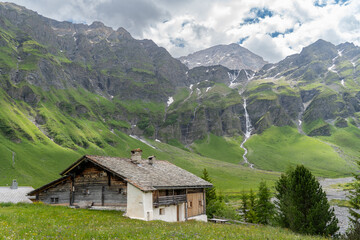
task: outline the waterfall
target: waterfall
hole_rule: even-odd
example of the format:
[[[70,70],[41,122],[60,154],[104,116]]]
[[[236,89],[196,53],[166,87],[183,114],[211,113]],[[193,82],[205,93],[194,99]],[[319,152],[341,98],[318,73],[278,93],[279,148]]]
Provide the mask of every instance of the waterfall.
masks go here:
[[[236,85],[235,81],[236,81],[240,73],[240,70],[234,70],[233,73],[229,72],[228,71],[228,75],[230,82],[229,88],[230,87],[232,87]]]
[[[245,122],[246,130],[244,135],[244,139],[240,146],[243,150],[244,148],[243,160],[244,158],[244,163],[249,165],[249,167],[253,169],[254,168],[254,164],[250,163],[249,162],[246,156],[248,152],[248,151],[244,146],[244,145],[249,138],[250,138],[252,130],[253,130],[250,120],[249,115],[247,109],[247,103],[245,97],[244,100],[244,104],[243,104],[245,115]]]

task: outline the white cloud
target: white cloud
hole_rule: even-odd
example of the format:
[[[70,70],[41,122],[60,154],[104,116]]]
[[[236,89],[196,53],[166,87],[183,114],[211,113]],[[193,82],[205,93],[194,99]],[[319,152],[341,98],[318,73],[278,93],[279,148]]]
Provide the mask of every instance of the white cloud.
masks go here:
[[[243,42],[243,46],[272,62],[278,61],[289,55],[300,51],[304,47],[314,42],[320,38],[337,44],[347,41],[360,45],[360,1],[352,0],[339,4],[335,4],[335,0],[275,0],[271,1],[255,0],[185,0],[181,1],[163,0],[56,0],[49,1],[45,0],[13,0],[13,2],[23,5],[44,15],[59,20],[69,20],[88,23],[98,20],[116,29],[120,26],[126,28],[135,38],[149,38],[153,40],[159,45],[166,48],[172,55],[176,57],[188,54],[218,44],[226,44],[237,42],[241,39],[248,38]],[[245,19],[256,17],[256,11],[250,11],[255,8],[269,11],[261,19],[255,20],[253,24],[243,24]],[[315,3],[323,7],[318,7]],[[272,33],[273,37],[268,36]]]

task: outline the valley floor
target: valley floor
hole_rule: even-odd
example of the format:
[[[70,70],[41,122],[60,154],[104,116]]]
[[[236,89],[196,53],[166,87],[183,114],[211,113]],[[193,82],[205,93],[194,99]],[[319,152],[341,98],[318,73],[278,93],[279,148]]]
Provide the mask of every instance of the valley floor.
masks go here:
[[[196,222],[192,221],[179,223],[168,223],[160,221],[156,221],[146,222],[138,220],[133,220],[123,217],[120,211],[102,211],[78,209],[72,209],[65,207],[48,206],[40,204],[0,204],[0,239],[250,239],[274,239],[278,240],[287,239],[291,240],[296,239],[306,240],[311,239],[324,239],[326,238],[297,235],[285,229],[262,226],[234,225]]]
[[[346,201],[347,199],[348,192],[343,189],[345,188],[347,184],[351,183],[354,179],[353,177],[348,177],[346,178],[338,178],[334,179],[330,178],[321,179],[320,182],[324,191],[326,192],[328,200],[331,202],[334,200],[339,202]],[[334,206],[335,212],[336,215],[339,221],[339,233],[344,234],[348,228],[350,223],[349,219],[348,219],[350,215],[347,207],[339,206]]]

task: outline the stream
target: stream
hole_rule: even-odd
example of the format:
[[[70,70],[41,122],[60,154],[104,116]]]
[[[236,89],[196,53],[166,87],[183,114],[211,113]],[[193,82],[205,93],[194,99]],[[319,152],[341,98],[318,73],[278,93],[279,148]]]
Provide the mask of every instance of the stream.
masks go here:
[[[328,178],[322,179],[319,181],[323,189],[326,193],[327,197],[329,201],[334,199],[337,200],[346,200],[348,192],[340,188],[336,188],[332,185],[338,184],[342,184],[349,183],[353,181],[353,177],[349,177],[345,178],[340,178],[334,179]],[[335,214],[339,221],[338,226],[340,227],[339,232],[339,233],[344,234],[349,226],[350,222],[348,218],[349,218],[350,215],[348,211],[348,208],[344,207],[334,206]]]
[[[245,115],[245,122],[246,130],[244,135],[244,139],[240,146],[244,151],[243,158],[244,165],[245,164],[249,165],[249,167],[253,169],[254,168],[254,164],[250,163],[247,158],[246,156],[248,152],[248,151],[244,146],[244,145],[249,138],[250,138],[252,130],[253,130],[250,120],[249,115],[247,109],[247,103],[245,97],[244,99],[244,104],[243,104]]]

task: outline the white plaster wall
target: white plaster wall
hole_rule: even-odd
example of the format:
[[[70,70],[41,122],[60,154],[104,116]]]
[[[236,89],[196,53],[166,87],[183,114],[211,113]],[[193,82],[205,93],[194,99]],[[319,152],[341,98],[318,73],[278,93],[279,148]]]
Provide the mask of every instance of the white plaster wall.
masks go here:
[[[154,220],[160,220],[170,222],[176,222],[177,220],[177,205],[172,205],[168,206],[159,206],[158,208],[154,208],[153,212],[154,214]],[[181,203],[183,204],[179,204],[179,221],[185,221],[185,203]],[[164,215],[160,215],[160,208],[164,208],[165,209],[165,213]]]
[[[161,206],[157,208],[153,208],[153,197],[152,192],[144,192],[132,185],[133,184],[127,183],[127,203],[126,216],[132,218],[144,220],[148,221],[153,220],[160,220],[170,222],[177,222],[177,205]],[[183,204],[179,204],[179,221],[185,221],[185,203],[181,203]],[[165,208],[165,214],[160,216],[159,209],[161,208]]]
[[[179,219],[180,221],[184,221],[186,220],[185,215],[185,204],[187,203],[182,203],[181,205],[180,203],[179,215]]]
[[[153,220],[153,197],[152,192],[143,192],[143,198],[144,212],[145,220],[148,221]]]
[[[152,192],[144,192],[139,189],[131,184],[129,182],[127,185],[127,207],[126,216],[133,218],[149,221],[149,220],[153,220],[153,209]]]
[[[127,209],[126,216],[133,218],[144,219],[145,221],[144,211],[143,192],[131,184],[127,182]]]
[[[176,222],[177,220],[177,215],[176,205],[171,205],[169,206],[159,206],[158,208],[154,208],[154,220],[160,220],[170,222]],[[161,209],[163,208],[165,209],[165,213],[164,215],[160,215],[160,209]]]
[[[205,214],[201,214],[203,215],[192,216],[194,217],[189,217],[188,220],[193,220],[207,222],[207,215]]]

